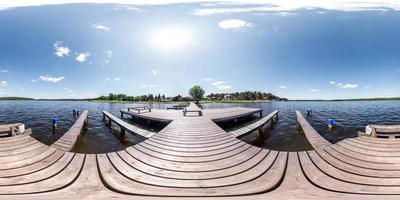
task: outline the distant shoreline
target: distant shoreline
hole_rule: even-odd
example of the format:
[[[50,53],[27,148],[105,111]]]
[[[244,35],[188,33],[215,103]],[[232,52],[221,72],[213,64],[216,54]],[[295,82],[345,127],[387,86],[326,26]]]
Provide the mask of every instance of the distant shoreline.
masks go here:
[[[150,102],[146,101],[128,101],[110,100],[106,100],[84,99],[38,99],[23,97],[0,97],[0,101],[88,101],[104,103],[121,103],[130,104],[134,103],[141,104],[147,104]],[[392,97],[390,98],[369,98],[347,99],[337,99],[327,100],[321,99],[299,100],[294,99],[292,100],[287,100],[290,101],[299,101],[297,102],[305,101],[303,102],[310,101],[316,102],[331,101],[338,101],[336,102],[345,101],[400,101],[400,97]],[[200,101],[200,103],[228,103],[232,104],[249,103],[268,103],[273,102],[275,101],[265,100],[255,100],[257,101],[249,100],[233,100],[231,101],[219,100],[217,101]],[[163,101],[159,102],[152,102],[155,104],[159,103],[168,104],[180,104],[189,103],[186,101]]]

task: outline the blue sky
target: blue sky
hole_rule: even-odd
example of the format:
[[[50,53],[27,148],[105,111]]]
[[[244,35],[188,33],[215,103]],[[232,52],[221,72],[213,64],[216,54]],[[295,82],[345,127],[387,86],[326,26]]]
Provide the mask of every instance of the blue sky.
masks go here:
[[[224,3],[220,2],[208,3],[195,2],[191,3],[151,3],[139,1],[127,4],[100,4],[84,3],[66,4],[62,1],[37,1],[21,3],[6,1],[0,4],[0,96],[24,96],[38,98],[81,98],[94,97],[112,92],[133,95],[159,93],[171,96],[179,94],[186,95],[189,88],[196,84],[202,86],[207,92],[230,92],[252,90],[271,92],[280,96],[292,99],[322,99],[400,96],[400,28],[398,24],[400,17],[400,5],[393,1],[376,4],[366,1],[356,4],[343,1],[330,5],[320,5],[316,2],[292,4],[285,1],[272,1],[268,4],[254,1]]]

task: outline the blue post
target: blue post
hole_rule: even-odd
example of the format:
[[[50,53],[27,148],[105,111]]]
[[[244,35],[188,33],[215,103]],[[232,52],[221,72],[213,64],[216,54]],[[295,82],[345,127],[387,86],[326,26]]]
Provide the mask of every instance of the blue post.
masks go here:
[[[57,117],[55,116],[52,120],[52,122],[53,128],[57,128],[58,122],[59,121]]]
[[[332,129],[334,123],[333,119],[329,118],[327,122],[328,124],[328,128],[331,129]]]
[[[312,110],[311,109],[307,109],[307,116],[310,116],[312,114]]]

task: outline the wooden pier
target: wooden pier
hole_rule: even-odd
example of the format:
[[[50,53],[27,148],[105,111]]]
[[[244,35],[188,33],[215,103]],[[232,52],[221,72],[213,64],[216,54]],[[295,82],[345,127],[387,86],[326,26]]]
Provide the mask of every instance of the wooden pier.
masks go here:
[[[44,145],[27,135],[16,136],[0,139],[0,199],[132,199],[191,199],[195,197],[212,197],[212,199],[325,199],[400,199],[400,141],[362,137],[346,139],[336,144],[329,143],[315,131],[301,114],[297,113],[299,125],[315,150],[299,152],[282,152],[259,148],[241,141],[215,124],[215,121],[231,119],[261,112],[257,109],[231,108],[229,109],[202,109],[203,116],[191,117],[184,117],[181,112],[171,112],[167,119],[172,121],[162,130],[140,143],[120,151],[101,154],[84,154],[68,152]],[[136,113],[135,117],[145,116],[154,119],[163,119],[164,111],[154,109],[152,112]]]

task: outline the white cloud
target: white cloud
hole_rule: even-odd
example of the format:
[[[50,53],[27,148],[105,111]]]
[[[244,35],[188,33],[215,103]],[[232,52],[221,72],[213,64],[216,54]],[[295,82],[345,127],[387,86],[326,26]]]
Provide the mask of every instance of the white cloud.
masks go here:
[[[31,82],[37,82],[37,80],[36,79],[32,79]]]
[[[58,55],[56,56],[61,57],[68,56],[70,52],[70,49],[66,46],[61,46],[62,44],[62,42],[56,41],[53,45],[55,49],[55,55]]]
[[[0,73],[10,73],[10,71],[8,70],[2,69],[1,68]]]
[[[279,88],[284,89],[288,88],[287,87],[287,86],[282,85],[280,86],[279,87]]]
[[[117,82],[121,80],[121,78],[117,77],[112,78],[108,77],[104,80],[108,81]]]
[[[243,20],[237,19],[229,19],[221,21],[218,24],[220,28],[227,30],[246,30],[248,28],[252,27],[252,24],[249,22]]]
[[[374,10],[382,10],[387,9],[400,10],[400,2],[397,0],[330,0],[329,2],[318,0],[267,0],[196,0],[134,0],[136,1],[128,0],[51,0],[32,0],[30,1],[2,0],[0,4],[0,10],[9,8],[46,5],[53,5],[73,3],[105,3],[124,4],[125,6],[140,5],[161,5],[181,3],[201,3],[208,2],[220,6],[213,8],[206,8],[196,9],[192,14],[202,15],[206,15],[224,13],[241,13],[267,11],[282,11],[286,12],[301,9],[319,8],[329,10],[353,11]],[[239,8],[238,5],[247,5]]]
[[[74,91],[70,89],[71,88],[65,87],[64,90],[69,93],[72,93]]]
[[[291,16],[296,14],[289,12],[285,12],[281,11],[283,12],[274,13],[273,15],[285,17]]]
[[[217,82],[213,82],[212,85],[214,86],[223,85],[227,83],[223,81],[222,81],[215,81]]]
[[[77,57],[75,59],[79,62],[85,62],[90,55],[90,53],[88,52],[84,53],[79,53]]]
[[[353,89],[358,87],[358,84],[354,84],[348,83],[346,84],[338,83],[334,81],[330,81],[329,83],[336,86],[340,88],[349,89]]]
[[[158,73],[158,71],[157,70],[153,70],[150,72],[154,75],[157,75]]]
[[[206,78],[203,80],[208,82],[212,80],[211,78]]]
[[[356,84],[344,84],[346,85],[342,85],[341,87],[347,89],[353,89],[358,87],[358,85]]]
[[[48,82],[56,83],[65,79],[66,78],[62,76],[60,77],[51,77],[47,75],[43,76],[39,76],[39,80],[43,81]]]
[[[309,89],[309,92],[319,92],[319,90],[317,89]]]
[[[0,81],[0,86],[5,87],[8,85],[8,82],[3,80],[4,81]]]
[[[231,85],[230,85],[223,81],[215,81],[217,82],[213,82],[212,85],[214,86],[219,90],[224,90],[232,88]]]
[[[111,27],[101,24],[93,24],[92,27],[93,29],[103,31],[110,31],[111,29]]]
[[[158,86],[155,84],[150,84],[148,85],[141,85],[142,88],[154,88]]]
[[[220,85],[215,87],[218,89],[221,90],[231,89],[232,88],[231,85]]]

